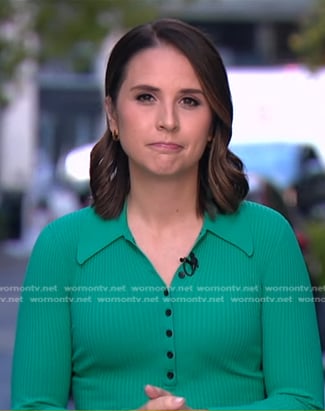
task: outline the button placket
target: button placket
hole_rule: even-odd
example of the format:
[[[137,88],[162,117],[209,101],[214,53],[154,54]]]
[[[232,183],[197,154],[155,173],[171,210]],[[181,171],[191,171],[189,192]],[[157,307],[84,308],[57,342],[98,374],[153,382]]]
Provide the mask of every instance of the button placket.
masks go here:
[[[165,342],[164,363],[166,364],[164,368],[164,374],[163,378],[165,385],[171,386],[175,385],[176,381],[176,365],[175,356],[174,333],[173,316],[174,314],[173,309],[173,305],[169,298],[165,298],[170,296],[171,290],[165,289],[164,292],[165,302],[164,313],[163,311],[164,319],[165,329],[163,330]]]

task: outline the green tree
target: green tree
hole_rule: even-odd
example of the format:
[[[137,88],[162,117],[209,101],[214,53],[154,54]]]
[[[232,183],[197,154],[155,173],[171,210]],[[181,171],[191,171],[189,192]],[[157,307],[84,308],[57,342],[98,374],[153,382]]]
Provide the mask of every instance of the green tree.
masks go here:
[[[317,0],[312,11],[302,22],[299,32],[293,35],[290,40],[290,45],[293,51],[298,55],[302,62],[303,62],[313,70],[325,66],[325,0]]]
[[[21,3],[8,0],[1,0],[0,3],[0,110],[9,102],[9,94],[8,85],[15,79],[18,74],[20,65],[27,57],[27,52],[28,48],[26,45],[24,32],[26,27],[21,8]]]
[[[37,34],[39,41],[38,57],[42,63],[54,59],[63,59],[71,64],[76,71],[88,71],[98,46],[111,30],[118,27],[129,27],[156,17],[158,13],[160,0],[53,0],[25,0],[32,17],[32,25],[31,30]]]

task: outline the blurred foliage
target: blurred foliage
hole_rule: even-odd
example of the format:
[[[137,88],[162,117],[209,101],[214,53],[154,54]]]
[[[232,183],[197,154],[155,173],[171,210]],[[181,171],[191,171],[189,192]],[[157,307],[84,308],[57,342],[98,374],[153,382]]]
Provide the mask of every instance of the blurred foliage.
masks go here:
[[[72,70],[84,72],[91,70],[94,59],[102,40],[115,28],[130,27],[158,17],[160,7],[165,0],[0,0],[0,105],[4,105],[8,100],[6,85],[17,77],[20,65],[26,58],[31,57],[42,64],[55,61],[64,61]],[[184,3],[195,0],[179,0]]]
[[[301,23],[301,27],[299,32],[291,36],[289,43],[291,48],[300,58],[303,62],[313,70],[325,66],[325,0],[316,0],[315,6],[311,14],[306,17]]]
[[[27,0],[32,17],[33,25],[32,30],[37,34],[40,41],[38,56],[42,63],[57,58],[71,62],[74,69],[78,71],[89,71],[96,54],[98,45],[112,29],[120,27],[129,27],[157,17],[159,1],[149,0]]]
[[[6,105],[9,99],[9,94],[6,89],[7,84],[15,78],[20,64],[27,56],[27,49],[24,41],[22,40],[25,38],[24,33],[25,24],[22,17],[21,8],[21,3],[8,0],[1,0],[0,3],[0,108]]]
[[[307,226],[307,231],[311,241],[311,248],[313,253],[319,262],[320,264],[320,271],[318,279],[320,285],[325,285],[325,252],[324,254],[325,247],[325,221],[310,221]]]

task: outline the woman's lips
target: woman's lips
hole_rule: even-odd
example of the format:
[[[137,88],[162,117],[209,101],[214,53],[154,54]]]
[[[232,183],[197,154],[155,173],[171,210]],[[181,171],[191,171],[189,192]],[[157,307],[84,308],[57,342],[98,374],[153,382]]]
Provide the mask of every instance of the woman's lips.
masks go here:
[[[175,152],[179,151],[183,148],[181,145],[174,143],[158,142],[153,143],[149,144],[150,147],[156,151],[165,152]]]

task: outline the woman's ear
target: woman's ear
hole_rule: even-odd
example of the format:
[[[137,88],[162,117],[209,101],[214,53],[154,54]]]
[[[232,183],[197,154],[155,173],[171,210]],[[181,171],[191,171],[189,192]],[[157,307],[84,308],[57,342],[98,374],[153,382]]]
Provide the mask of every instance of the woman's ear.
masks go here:
[[[110,129],[112,134],[115,131],[113,130],[118,130],[116,115],[116,112],[114,106],[110,97],[109,96],[105,98],[105,110],[108,122],[108,126]]]

